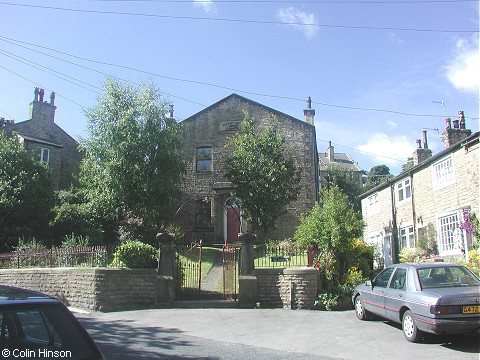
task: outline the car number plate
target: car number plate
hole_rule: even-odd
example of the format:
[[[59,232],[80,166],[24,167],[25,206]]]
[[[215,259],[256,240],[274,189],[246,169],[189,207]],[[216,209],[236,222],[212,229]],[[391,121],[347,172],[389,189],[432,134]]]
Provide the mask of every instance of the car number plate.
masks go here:
[[[462,313],[465,314],[475,314],[480,313],[480,305],[477,305],[473,306],[463,306],[462,309]]]

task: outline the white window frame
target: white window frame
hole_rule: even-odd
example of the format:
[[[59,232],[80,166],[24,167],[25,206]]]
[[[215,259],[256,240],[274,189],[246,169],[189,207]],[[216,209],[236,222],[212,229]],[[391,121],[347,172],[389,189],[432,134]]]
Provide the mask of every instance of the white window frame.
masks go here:
[[[201,146],[196,149],[196,158],[195,169],[196,173],[211,173],[213,170],[213,147],[211,146]],[[206,151],[203,154],[202,151]]]
[[[465,236],[464,231],[460,229],[461,215],[460,211],[456,210],[451,212],[439,215],[436,220],[437,226],[437,244],[439,253],[441,256],[456,255],[462,254],[462,248],[464,244],[464,240]]]
[[[410,249],[415,247],[415,233],[413,225],[410,225],[402,227],[399,230],[399,245],[398,249],[400,252],[403,248],[407,248]]]
[[[40,146],[37,146],[35,150],[35,151],[37,154],[39,162],[47,164],[49,164],[50,160],[50,155],[51,149],[49,148],[44,147]]]
[[[367,198],[367,215],[368,217],[379,214],[380,213],[379,198],[379,194],[378,192],[374,194],[373,194]]]
[[[411,198],[412,197],[411,180],[410,178],[406,178],[401,181],[397,183],[396,183],[395,187],[396,193],[397,202],[399,203],[404,202]]]
[[[456,183],[455,175],[455,171],[453,157],[454,156],[450,155],[432,164],[432,182],[434,190],[439,190]]]

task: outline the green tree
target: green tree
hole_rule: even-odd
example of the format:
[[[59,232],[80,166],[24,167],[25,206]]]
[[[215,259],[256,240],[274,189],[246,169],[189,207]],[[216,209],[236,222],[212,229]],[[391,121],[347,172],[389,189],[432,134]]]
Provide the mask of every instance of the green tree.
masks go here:
[[[329,266],[328,271],[340,281],[346,273],[348,264],[347,261],[349,253],[354,249],[355,239],[362,235],[364,224],[359,211],[355,211],[349,203],[348,196],[342,192],[338,186],[334,185],[329,188],[325,188],[321,191],[322,205],[315,204],[310,213],[301,219],[294,236],[296,243],[301,246],[316,246],[321,255],[321,260],[324,264]]]
[[[334,166],[329,168],[325,177],[322,181],[322,188],[329,188],[336,185],[341,189],[343,193],[347,195],[349,203],[355,208],[353,209],[360,211],[361,209],[361,203],[358,197],[362,192],[362,186],[359,177],[359,173],[351,170],[346,170],[338,166]]]
[[[292,156],[285,146],[285,137],[279,135],[277,131],[278,125],[277,119],[273,116],[268,119],[268,125],[264,131],[260,132],[256,126],[254,118],[246,113],[242,124],[242,131],[238,133],[227,146],[232,150],[226,160],[226,178],[232,182],[234,189],[233,194],[240,199],[242,207],[246,212],[247,219],[253,224],[263,229],[265,238],[269,227],[273,226],[276,219],[286,212],[286,206],[297,198],[300,190],[300,173],[295,164]]]
[[[30,238],[35,237],[40,241],[48,238],[48,226],[51,208],[53,204],[53,193],[48,166],[37,161],[32,154],[26,150],[16,137],[8,138],[0,131],[0,189],[0,234],[0,251],[11,251],[18,244],[19,238]]]
[[[180,126],[172,119],[167,117],[169,105],[162,97],[160,91],[150,83],[137,86],[124,85],[109,77],[104,84],[104,95],[98,99],[98,104],[87,111],[89,137],[80,143],[86,155],[81,165],[80,179],[85,189],[85,199],[96,215],[103,220],[103,228],[130,213],[134,218],[142,218],[141,227],[145,228],[155,225],[165,216],[165,212],[179,193],[179,185],[185,172],[185,164],[180,154],[182,143]]]
[[[364,191],[370,190],[371,189],[377,186],[391,178],[394,177],[390,172],[390,170],[388,166],[384,165],[379,165],[372,167],[370,171],[367,175],[367,181],[364,187]]]

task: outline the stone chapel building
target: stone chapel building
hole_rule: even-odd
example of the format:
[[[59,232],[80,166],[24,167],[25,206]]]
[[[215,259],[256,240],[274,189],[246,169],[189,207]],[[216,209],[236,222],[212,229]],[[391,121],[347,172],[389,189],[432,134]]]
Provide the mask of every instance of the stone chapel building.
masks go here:
[[[236,94],[230,95],[181,122],[186,132],[184,151],[187,162],[187,170],[186,179],[183,185],[183,194],[172,221],[185,232],[184,241],[188,242],[202,240],[207,243],[231,243],[238,240],[238,233],[246,232],[247,226],[237,202],[232,196],[232,185],[225,177],[224,163],[229,139],[237,133],[244,118],[244,111],[255,118],[257,127],[262,128],[266,126],[268,117],[273,115],[277,118],[279,133],[284,134],[286,138],[286,146],[291,150],[296,165],[301,171],[301,189],[297,200],[289,204],[287,213],[277,220],[273,229],[269,229],[270,239],[282,240],[293,236],[295,229],[299,222],[300,215],[308,213],[318,198],[318,159],[314,121],[315,112],[311,107],[311,99],[307,99],[307,107],[304,111],[305,121],[293,117]]]

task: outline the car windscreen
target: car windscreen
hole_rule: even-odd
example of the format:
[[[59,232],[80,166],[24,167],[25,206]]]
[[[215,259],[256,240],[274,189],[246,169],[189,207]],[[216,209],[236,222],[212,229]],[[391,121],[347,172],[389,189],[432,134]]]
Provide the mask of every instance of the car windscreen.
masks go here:
[[[471,286],[480,286],[480,280],[462,266],[443,266],[441,267],[429,267],[418,269],[418,275],[422,288],[435,288],[448,287]]]
[[[80,360],[95,359],[101,359],[101,356],[91,340],[86,334],[74,317],[62,306],[52,304],[50,305],[35,305],[7,307],[0,307],[0,348],[4,359],[31,358],[47,359],[52,358],[64,358]]]

